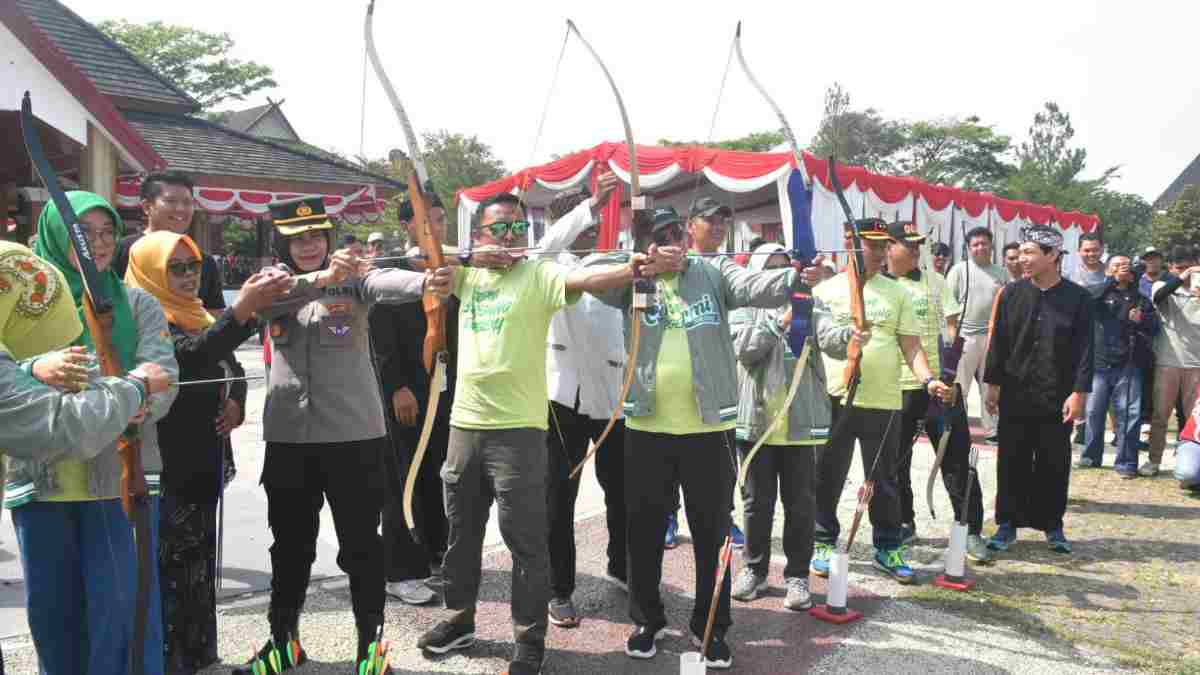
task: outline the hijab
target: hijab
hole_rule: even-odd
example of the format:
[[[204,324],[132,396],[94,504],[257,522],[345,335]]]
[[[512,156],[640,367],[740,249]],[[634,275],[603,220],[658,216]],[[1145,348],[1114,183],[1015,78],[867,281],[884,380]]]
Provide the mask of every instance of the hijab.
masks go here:
[[[35,253],[58,269],[66,279],[80,319],[84,317],[84,289],[81,275],[71,263],[69,253],[71,247],[69,230],[52,200],[43,210],[37,223],[38,239],[34,248]],[[98,275],[99,290],[113,302],[112,342],[122,367],[126,369],[133,368],[138,344],[138,333],[125,288],[111,266]],[[115,239],[119,240],[125,231],[123,221],[112,206],[102,196],[86,191],[72,191],[65,194],[76,214],[81,217],[88,211],[98,208],[104,209],[112,219]],[[82,345],[95,351],[95,343],[84,319],[82,334],[71,344]]]
[[[790,259],[787,250],[784,246],[777,243],[764,243],[755,248],[748,264],[748,269],[752,272],[761,272],[765,270],[765,266],[768,260],[775,254],[781,254]]]
[[[16,361],[67,346],[79,336],[83,329],[74,305],[67,291],[67,282],[62,273],[47,262],[37,257],[27,248],[18,244],[0,241],[0,352],[7,353]]]
[[[168,322],[187,331],[202,330],[215,323],[198,297],[183,295],[171,289],[168,280],[167,265],[178,244],[182,242],[199,261],[203,262],[203,257],[198,247],[190,237],[168,231],[156,231],[143,236],[131,246],[125,280],[128,286],[145,290],[155,296],[161,304]]]

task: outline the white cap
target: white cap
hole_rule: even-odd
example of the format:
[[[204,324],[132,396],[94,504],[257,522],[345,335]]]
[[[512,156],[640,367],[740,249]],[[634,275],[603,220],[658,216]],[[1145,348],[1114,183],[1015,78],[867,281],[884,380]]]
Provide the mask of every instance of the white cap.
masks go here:
[[[368,236],[367,243],[373,243],[379,241],[381,242],[385,240],[385,238],[382,232],[373,232]]]

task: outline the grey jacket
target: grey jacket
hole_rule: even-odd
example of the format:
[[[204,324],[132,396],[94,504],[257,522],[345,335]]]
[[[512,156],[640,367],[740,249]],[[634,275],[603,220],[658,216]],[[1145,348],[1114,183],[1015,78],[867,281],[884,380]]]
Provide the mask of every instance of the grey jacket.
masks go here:
[[[738,360],[739,387],[737,436],[739,440],[756,442],[773,421],[766,408],[767,402],[790,386],[793,370],[788,368],[800,355],[790,355],[785,334],[778,321],[783,311],[758,309],[749,320],[735,327],[733,341]],[[850,328],[835,326],[828,307],[814,296],[812,347],[799,388],[788,413],[788,441],[813,441],[827,438],[832,424],[832,406],[826,391],[826,372],[818,351],[824,351],[836,358],[844,358],[850,335]]]
[[[269,321],[272,357],[263,417],[264,441],[283,443],[331,443],[383,438],[386,434],[382,405],[370,354],[368,313],[374,303],[401,304],[418,301],[423,294],[424,274],[398,269],[375,269],[360,278],[322,289],[312,285],[308,276],[298,276],[296,287],[259,316]]]
[[[5,505],[11,507],[60,494],[53,465],[62,460],[83,460],[87,462],[88,494],[98,498],[116,498],[120,492],[120,461],[115,442],[141,400],[137,386],[118,378],[102,377],[97,364],[89,374],[89,391],[82,395],[48,393],[29,381],[10,374],[3,378],[16,390],[29,391],[33,396],[24,404],[35,406],[13,420],[31,426],[28,437],[53,439],[51,449],[35,452],[19,441],[10,445],[8,428],[0,438],[0,445],[10,448],[8,483]],[[158,300],[143,289],[126,288],[138,335],[135,363],[153,362],[162,367],[174,381],[178,379],[178,367],[165,316]],[[143,471],[152,494],[157,494],[162,465],[157,436],[157,422],[167,414],[178,392],[175,387],[150,397],[147,415],[141,426]],[[38,406],[49,407],[51,413],[39,420],[31,416]],[[21,363],[25,375],[30,376],[35,357]],[[6,405],[5,426],[10,425]]]
[[[782,306],[789,301],[793,283],[802,288],[799,276],[789,269],[752,273],[736,265],[718,266],[702,258],[692,257],[679,277],[679,297],[689,307],[688,312],[697,323],[686,332],[695,380],[694,392],[701,418],[705,424],[716,424],[736,417],[738,391],[734,353],[730,338],[729,313],[737,308],[749,306],[763,308]],[[654,306],[642,317],[641,338],[636,359],[636,375],[623,408],[627,417],[647,416],[654,413],[657,362],[664,331]],[[632,288],[626,287],[602,293],[598,297],[608,304],[627,310],[632,300]],[[629,345],[630,319],[627,311],[625,317],[626,349]]]

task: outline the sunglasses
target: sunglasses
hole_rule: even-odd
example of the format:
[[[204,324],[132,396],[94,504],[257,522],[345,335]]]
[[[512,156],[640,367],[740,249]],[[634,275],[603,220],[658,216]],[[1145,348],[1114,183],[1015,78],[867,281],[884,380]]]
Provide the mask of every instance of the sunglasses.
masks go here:
[[[523,220],[516,220],[511,222],[496,222],[492,223],[488,226],[493,236],[497,238],[504,237],[509,231],[515,236],[520,236],[526,233],[530,226],[530,222]]]
[[[200,274],[202,267],[202,260],[193,260],[186,262],[172,262],[167,264],[166,268],[169,273],[176,277],[182,277]]]

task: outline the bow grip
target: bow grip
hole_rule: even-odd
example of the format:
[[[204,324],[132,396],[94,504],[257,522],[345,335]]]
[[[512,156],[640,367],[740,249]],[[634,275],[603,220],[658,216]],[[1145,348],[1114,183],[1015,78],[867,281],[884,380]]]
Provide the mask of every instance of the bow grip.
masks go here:
[[[804,343],[812,334],[812,317],[814,301],[810,293],[797,291],[792,294],[791,306],[792,310],[792,319],[788,338],[789,346],[793,354],[799,356],[803,350]]]

